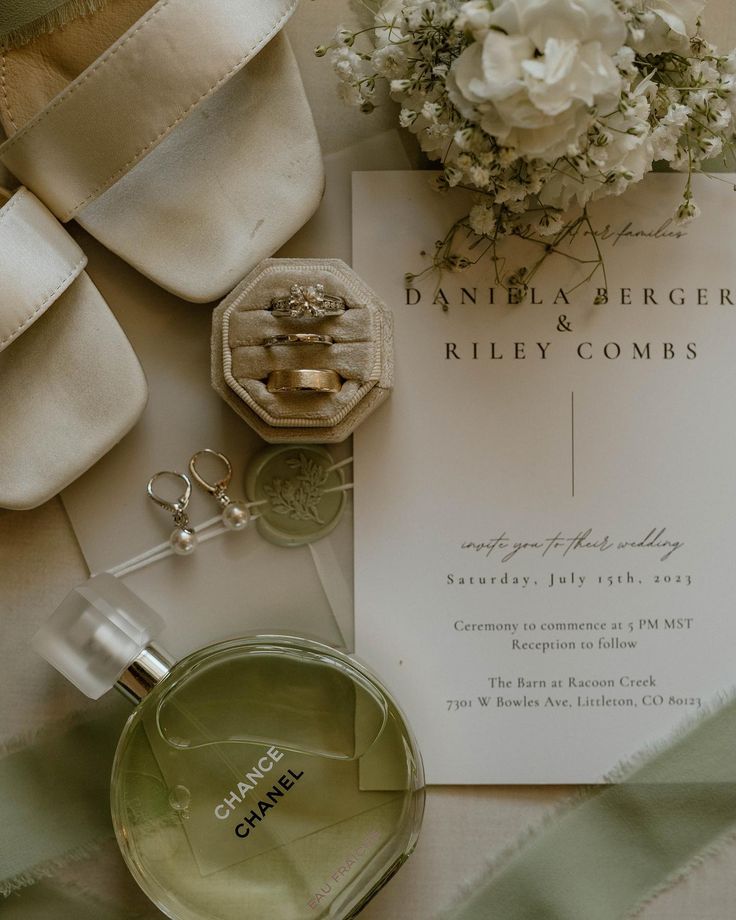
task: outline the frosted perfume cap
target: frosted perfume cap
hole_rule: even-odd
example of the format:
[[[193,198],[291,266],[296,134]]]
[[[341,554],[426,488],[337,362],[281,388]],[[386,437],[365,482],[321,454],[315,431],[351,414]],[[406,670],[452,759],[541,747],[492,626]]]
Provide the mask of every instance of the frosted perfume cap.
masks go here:
[[[72,591],[33,639],[34,649],[88,697],[96,700],[113,687],[124,672],[163,629],[165,623],[160,616],[114,576],[104,574],[93,577]]]

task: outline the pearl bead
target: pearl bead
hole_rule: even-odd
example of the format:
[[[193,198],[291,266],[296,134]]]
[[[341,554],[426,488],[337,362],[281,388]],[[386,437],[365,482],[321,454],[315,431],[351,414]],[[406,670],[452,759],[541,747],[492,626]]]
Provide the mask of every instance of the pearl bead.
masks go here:
[[[247,506],[244,502],[235,501],[228,504],[222,514],[222,520],[226,528],[233,531],[238,531],[242,530],[248,525],[250,518],[250,512]]]
[[[185,556],[191,554],[195,549],[197,545],[197,537],[193,532],[182,528],[176,528],[171,535],[170,539],[170,543],[175,554]]]

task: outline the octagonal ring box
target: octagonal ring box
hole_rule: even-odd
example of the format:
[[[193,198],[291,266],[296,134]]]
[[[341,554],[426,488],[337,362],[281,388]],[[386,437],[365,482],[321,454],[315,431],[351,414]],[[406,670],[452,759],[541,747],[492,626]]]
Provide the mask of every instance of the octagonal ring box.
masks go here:
[[[393,382],[393,328],[391,312],[342,260],[268,259],[259,264],[214,311],[212,337],[212,383],[217,393],[266,441],[272,443],[325,443],[343,441],[389,395]],[[287,317],[272,315],[271,300],[288,298],[293,284],[304,286],[323,284],[325,294],[343,298],[348,308],[336,315]],[[327,369],[336,371],[344,381],[338,393],[268,392],[267,378],[274,370]],[[335,342],[331,345],[307,344],[264,347],[264,341],[273,336],[301,332],[329,335]]]

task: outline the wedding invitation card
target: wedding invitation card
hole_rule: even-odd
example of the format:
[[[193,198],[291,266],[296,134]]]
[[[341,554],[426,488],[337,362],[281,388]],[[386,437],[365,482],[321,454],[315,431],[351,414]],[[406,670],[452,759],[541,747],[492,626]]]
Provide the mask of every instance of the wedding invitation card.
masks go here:
[[[627,195],[592,205],[589,223],[564,240],[533,276],[525,293],[506,282],[515,269],[537,263],[541,248],[524,240],[502,245],[495,260],[479,246],[468,269],[414,278],[469,201],[433,191],[426,172],[354,173],[354,268],[394,311],[397,387],[391,399],[355,435],[356,651],[377,670],[402,702],[424,752],[428,783],[595,783],[629,754],[669,733],[735,682],[736,614],[736,194],[731,176],[696,177],[693,190],[703,216],[686,226],[673,220],[687,177],[655,174]]]

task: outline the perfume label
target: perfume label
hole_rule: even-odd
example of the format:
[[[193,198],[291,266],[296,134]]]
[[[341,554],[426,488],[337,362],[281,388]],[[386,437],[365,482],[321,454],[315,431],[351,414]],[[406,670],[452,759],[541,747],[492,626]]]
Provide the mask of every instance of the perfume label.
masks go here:
[[[373,851],[381,842],[381,835],[379,831],[374,829],[369,832],[357,845],[345,854],[343,859],[329,872],[320,885],[308,899],[306,905],[309,910],[316,912],[334,898],[337,893],[345,887],[368,859]]]
[[[162,738],[156,727],[155,712],[144,719],[147,738],[170,793],[169,806],[178,817],[203,877],[273,850],[288,847],[317,833],[363,815],[389,808],[402,797],[395,792],[367,792],[359,789],[359,761],[333,758],[286,751],[274,746],[249,743],[213,743],[193,748],[177,748]],[[355,838],[346,837],[344,848],[347,854],[359,847],[366,832],[360,819],[356,824]],[[312,879],[309,884],[310,889],[321,879]]]
[[[234,828],[235,835],[241,839],[247,839],[266,818],[269,812],[280,804],[288,794],[304,776],[303,769],[296,773],[292,768],[285,772],[269,787],[267,775],[285,755],[272,746],[237,785],[214,809],[215,818],[226,822],[236,812],[242,819]],[[252,803],[254,807],[249,812],[245,811]]]

